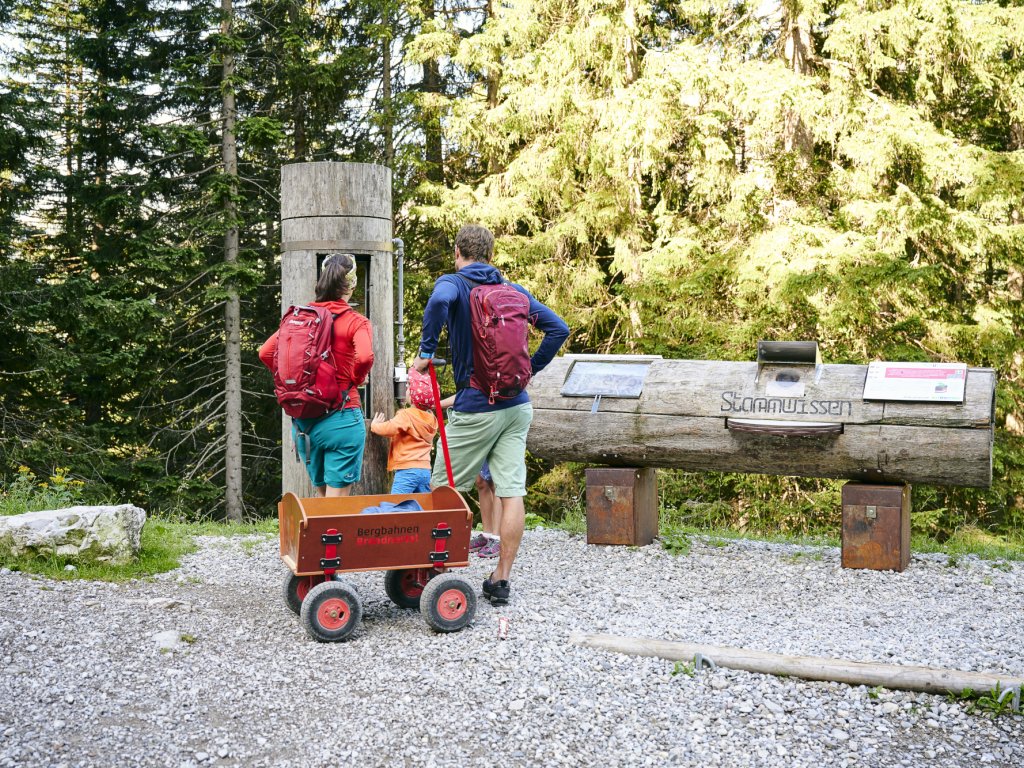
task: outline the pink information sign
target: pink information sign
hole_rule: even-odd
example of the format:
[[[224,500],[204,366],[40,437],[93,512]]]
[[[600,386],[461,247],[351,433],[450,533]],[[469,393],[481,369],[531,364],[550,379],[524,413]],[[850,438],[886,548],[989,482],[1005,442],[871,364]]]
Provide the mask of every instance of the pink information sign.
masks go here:
[[[967,370],[966,363],[896,363],[875,361],[869,364],[865,384],[863,398],[869,400],[906,401],[963,403]]]

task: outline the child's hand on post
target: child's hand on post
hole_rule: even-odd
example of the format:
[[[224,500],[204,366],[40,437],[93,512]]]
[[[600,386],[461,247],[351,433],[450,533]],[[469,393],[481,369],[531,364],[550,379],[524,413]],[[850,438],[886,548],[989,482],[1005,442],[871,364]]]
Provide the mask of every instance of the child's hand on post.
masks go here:
[[[387,421],[384,413],[381,412],[376,413],[371,422],[371,426],[380,425]]]

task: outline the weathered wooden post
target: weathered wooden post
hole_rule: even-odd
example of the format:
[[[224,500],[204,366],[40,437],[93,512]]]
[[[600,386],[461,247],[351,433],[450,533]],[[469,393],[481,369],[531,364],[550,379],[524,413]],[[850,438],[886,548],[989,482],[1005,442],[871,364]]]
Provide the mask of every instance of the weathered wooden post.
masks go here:
[[[368,317],[372,323],[375,360],[367,386],[361,391],[367,423],[377,411],[393,416],[394,404],[393,372],[394,368],[393,332],[394,324],[392,246],[391,171],[383,166],[360,163],[312,162],[283,165],[281,172],[282,261],[281,266],[282,313],[289,305],[312,302],[320,265],[326,256],[339,251],[356,255],[359,284],[352,300],[356,310]],[[384,493],[387,489],[386,461],[388,444],[385,440],[368,433],[361,482],[352,488],[352,494]],[[296,458],[291,431],[291,419],[284,414],[282,425],[282,492],[292,492],[302,498],[314,495],[305,468]]]

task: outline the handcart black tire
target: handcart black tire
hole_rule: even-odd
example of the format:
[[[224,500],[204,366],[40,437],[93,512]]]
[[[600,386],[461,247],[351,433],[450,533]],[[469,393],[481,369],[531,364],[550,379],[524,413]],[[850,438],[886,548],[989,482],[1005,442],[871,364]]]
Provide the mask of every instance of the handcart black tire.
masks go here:
[[[300,612],[300,622],[312,639],[322,642],[340,642],[350,638],[360,623],[362,614],[362,602],[357,592],[347,582],[329,581],[320,584],[310,590],[302,604]]]
[[[423,588],[417,580],[417,569],[403,569],[401,570],[393,570],[385,572],[385,590],[387,595],[398,607],[406,609],[419,609]]]
[[[286,576],[283,583],[283,594],[286,605],[296,616],[300,613],[302,602],[314,586],[323,581],[324,576],[297,576],[289,572]]]
[[[476,612],[477,600],[475,591],[469,582],[460,576],[448,573],[439,575],[428,582],[420,599],[420,610],[427,624],[435,631],[446,633],[459,631],[472,622]]]

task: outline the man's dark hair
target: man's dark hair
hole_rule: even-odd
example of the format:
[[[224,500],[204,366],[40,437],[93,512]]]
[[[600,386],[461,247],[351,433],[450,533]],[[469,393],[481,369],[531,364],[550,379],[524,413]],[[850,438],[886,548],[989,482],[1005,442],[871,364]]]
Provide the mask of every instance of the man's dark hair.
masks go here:
[[[354,287],[355,277],[355,258],[349,253],[335,253],[326,258],[321,267],[321,272],[315,288],[316,302],[337,301]]]
[[[459,250],[462,257],[473,261],[489,263],[492,257],[494,248],[494,236],[487,228],[479,225],[465,225],[459,231],[455,240],[455,245]]]

